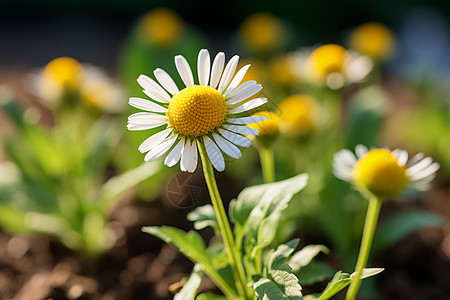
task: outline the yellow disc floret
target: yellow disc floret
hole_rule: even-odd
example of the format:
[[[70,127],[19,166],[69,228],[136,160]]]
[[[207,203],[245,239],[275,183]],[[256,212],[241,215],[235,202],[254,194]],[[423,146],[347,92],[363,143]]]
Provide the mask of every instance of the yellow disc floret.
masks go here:
[[[215,89],[209,86],[194,85],[185,88],[173,97],[169,105],[167,115],[169,124],[173,127],[174,131],[182,135],[190,137],[197,137],[205,135],[211,132],[222,125],[226,118],[228,110],[226,99],[222,94]]]
[[[370,56],[376,59],[385,59],[389,57],[392,53],[394,49],[395,45],[395,39],[393,34],[389,28],[382,24],[375,22],[368,22],[357,27],[351,34],[349,38],[349,46],[359,52]]]
[[[347,50],[343,47],[339,45],[335,44],[328,44],[320,47],[314,50],[310,55],[307,62],[307,69],[308,75],[314,80],[324,80],[327,75],[334,73],[340,73],[343,69],[348,56]]]
[[[281,119],[281,124],[280,128],[283,134],[292,137],[303,137],[312,133],[318,126],[320,110],[319,104],[312,98],[306,95],[296,94],[286,98],[280,103],[279,107]]]
[[[356,186],[365,190],[378,197],[387,197],[396,195],[405,188],[409,180],[406,171],[406,167],[403,165],[399,165],[398,161],[391,151],[384,149],[374,149],[367,153],[358,160],[353,170],[353,176]]]
[[[184,28],[184,24],[181,18],[177,13],[172,10],[165,8],[156,8],[146,13],[142,18],[139,25],[141,33],[144,39],[159,46],[168,46],[173,44],[178,38],[181,34]]]
[[[79,88],[79,84],[81,77],[83,73],[83,68],[80,63],[76,60],[70,57],[60,57],[53,60],[47,64],[43,71],[42,75],[47,82],[51,82],[53,86],[68,89],[74,89]]]

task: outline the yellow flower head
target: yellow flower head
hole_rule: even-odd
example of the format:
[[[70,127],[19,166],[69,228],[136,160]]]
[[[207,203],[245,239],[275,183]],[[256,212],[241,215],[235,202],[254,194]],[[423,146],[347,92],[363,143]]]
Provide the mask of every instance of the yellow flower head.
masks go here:
[[[382,148],[378,148],[368,151],[365,146],[359,145],[356,148],[356,156],[350,151],[345,149],[335,154],[333,161],[333,167],[335,175],[339,178],[353,183],[358,190],[365,194],[369,194],[381,199],[394,196],[409,188],[417,190],[426,190],[431,180],[435,177],[435,173],[439,168],[439,164],[435,162],[429,157],[425,157],[420,153],[413,157],[408,162],[408,155],[405,150],[397,149],[393,151]]]
[[[363,54],[365,54],[375,59],[381,60],[389,57],[392,53],[394,49],[395,45],[395,39],[393,34],[389,28],[384,25],[380,23],[374,22],[369,22],[359,26],[353,31],[349,37],[349,47]]]
[[[345,61],[347,57],[347,50],[343,47],[339,45],[335,44],[328,44],[320,47],[314,50],[310,55],[308,61],[309,66],[313,72],[317,73],[323,76],[333,73],[338,73],[342,71],[344,66]]]
[[[266,137],[273,137],[277,135],[279,131],[280,121],[280,119],[278,115],[272,112],[266,111],[261,111],[263,112],[258,112],[252,115],[253,117],[258,116],[267,117],[267,119],[257,123],[246,125],[248,126],[257,130],[258,130],[259,133],[257,137],[263,138]]]
[[[269,68],[270,76],[272,81],[281,86],[285,86],[289,87],[296,83],[296,77],[290,64],[287,55],[279,55],[274,58],[270,63]]]
[[[308,135],[314,131],[318,125],[319,113],[320,108],[317,102],[312,98],[306,95],[298,94],[289,97],[282,101],[279,106],[281,121],[280,130],[285,134],[292,137],[303,137]]]
[[[142,18],[139,25],[141,34],[142,34],[143,38],[153,44],[160,46],[168,46],[173,44],[178,38],[182,32],[184,28],[184,24],[182,20],[179,15],[175,12],[169,9],[165,8],[156,8],[146,13]]]
[[[373,149],[359,159],[353,169],[354,182],[356,186],[366,190],[375,195],[383,197],[395,196],[405,188],[408,182],[408,178],[405,165],[399,165],[397,158],[395,158],[391,151],[384,149]]]
[[[273,15],[265,12],[261,12],[250,15],[242,24],[240,30],[240,36],[244,44],[251,50],[255,52],[268,52],[277,48],[283,40],[283,26],[280,20]]]
[[[80,63],[76,60],[70,57],[60,57],[53,60],[47,64],[43,71],[42,75],[45,81],[49,83],[56,88],[74,90],[79,88],[80,81],[83,75],[83,68]]]

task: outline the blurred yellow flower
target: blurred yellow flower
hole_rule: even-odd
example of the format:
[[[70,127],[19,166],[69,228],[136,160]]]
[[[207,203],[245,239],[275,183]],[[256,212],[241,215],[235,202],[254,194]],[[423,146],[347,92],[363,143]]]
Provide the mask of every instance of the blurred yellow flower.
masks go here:
[[[277,48],[282,43],[284,36],[283,26],[280,20],[275,16],[269,13],[263,12],[259,12],[251,15],[244,20],[239,30],[240,37],[242,41],[251,51],[258,52],[269,52]]]
[[[139,25],[140,31],[143,38],[153,44],[160,46],[168,46],[173,44],[178,38],[181,34],[184,29],[184,23],[179,15],[175,12],[167,8],[156,8],[146,13],[141,19]]]
[[[301,94],[297,94],[288,97],[280,103],[279,108],[281,121],[280,128],[281,132],[291,137],[303,137],[309,135],[317,128],[319,120],[320,108],[317,102],[312,98],[306,95]]]
[[[324,86],[336,90],[342,88],[344,85],[363,81],[373,68],[373,61],[367,56],[361,55],[355,52],[348,51],[342,46],[334,44],[327,44],[314,49],[299,49],[288,57],[292,72],[300,79],[319,86]]]
[[[267,117],[266,119],[260,122],[252,124],[246,125],[248,126],[255,129],[259,131],[259,134],[255,137],[260,138],[272,138],[276,136],[278,134],[279,130],[280,123],[280,119],[278,115],[272,112],[266,111],[261,111],[263,112],[258,112],[252,115],[252,117]]]
[[[40,98],[51,107],[56,107],[60,105],[65,101],[78,101],[83,103],[88,106],[108,112],[118,112],[124,108],[123,93],[119,85],[115,83],[99,68],[86,64],[82,64],[73,58],[69,57],[60,57],[51,61],[37,74],[30,74],[31,83],[35,93]]]
[[[271,81],[281,86],[286,87],[293,86],[296,82],[296,78],[289,60],[287,55],[279,55],[272,59],[269,65],[269,70]]]
[[[80,63],[76,60],[70,57],[59,57],[49,62],[44,69],[42,73],[43,80],[44,80],[52,85],[53,90],[47,92],[61,94],[63,89],[75,90],[78,87],[83,75],[83,69]]]
[[[391,30],[383,24],[375,22],[369,22],[359,26],[350,34],[349,39],[349,47],[363,54],[365,54],[375,59],[380,60],[386,59],[392,54],[395,47],[395,39],[393,34]]]
[[[352,182],[358,190],[365,194],[373,195],[379,198],[391,197],[396,195],[407,189],[414,190],[423,191],[427,189],[436,172],[440,166],[429,157],[425,157],[421,152],[410,159],[409,160],[407,151],[400,149],[392,150],[381,148],[377,148],[369,151],[363,144],[356,147],[356,156],[350,151],[346,149],[342,150],[335,154],[333,161],[333,167],[335,175],[339,178],[346,181]]]

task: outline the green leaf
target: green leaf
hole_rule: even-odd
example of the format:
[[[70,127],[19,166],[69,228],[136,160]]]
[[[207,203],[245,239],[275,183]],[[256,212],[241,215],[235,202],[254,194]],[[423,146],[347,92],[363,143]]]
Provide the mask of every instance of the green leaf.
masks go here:
[[[285,262],[295,249],[299,241],[298,239],[294,239],[285,244],[281,245],[274,251],[270,252],[266,258],[266,261],[264,271],[264,277],[260,277],[253,285],[255,291],[260,299],[274,300],[279,299],[285,299],[298,300],[302,299],[301,287],[296,276],[291,272],[292,270],[290,266]]]
[[[319,261],[312,261],[306,266],[301,268],[300,271],[294,273],[297,275],[297,276],[300,283],[304,286],[313,284],[319,282],[323,282],[333,277],[335,270],[326,263]]]
[[[246,252],[254,255],[256,251],[254,248],[259,249],[268,245],[273,239],[275,235],[281,218],[281,214],[286,208],[293,195],[297,193],[305,187],[308,179],[307,174],[301,174],[289,179],[273,183],[260,185],[246,188],[238,195],[237,199],[230,202],[230,216],[235,225],[236,246],[241,250],[244,237],[246,238]]]
[[[195,263],[200,264],[205,272],[217,285],[223,292],[229,296],[237,296],[237,290],[234,281],[226,281],[213,264],[211,256],[205,247],[205,244],[200,235],[196,231],[191,231],[187,233],[179,229],[166,226],[156,227],[158,226],[149,226],[141,228],[143,231],[159,238],[166,242],[171,244],[187,257]]]
[[[294,272],[296,272],[310,263],[314,257],[318,255],[321,251],[322,252],[328,255],[330,251],[326,246],[322,245],[308,245],[303,248],[294,254],[291,259],[290,259],[288,264],[290,265]]]
[[[181,290],[174,296],[173,300],[194,300],[197,293],[197,291],[201,283],[203,275],[203,272],[201,271],[201,267],[198,263],[194,267],[192,272]]]
[[[441,227],[445,224],[444,218],[436,214],[420,210],[414,210],[412,211],[402,212],[396,214],[384,222],[380,227],[375,237],[373,249],[373,253],[381,251],[394,245],[396,242],[422,227]]]
[[[210,293],[204,293],[200,295],[195,299],[198,300],[227,300],[227,298],[223,296],[217,295]]]
[[[205,228],[208,227],[212,227],[217,233],[218,229],[218,224],[216,216],[213,208],[211,204],[209,204],[202,206],[198,207],[190,212],[187,216],[187,220],[194,222],[194,227],[196,230],[200,230]]]
[[[342,271],[338,271],[335,275],[331,281],[317,299],[320,300],[325,300],[330,298],[336,294],[350,284],[352,279],[356,276],[356,271],[350,275],[346,273],[342,273]],[[385,269],[381,268],[370,268],[368,269],[363,269],[363,271],[360,278],[362,279],[370,277],[380,273]]]

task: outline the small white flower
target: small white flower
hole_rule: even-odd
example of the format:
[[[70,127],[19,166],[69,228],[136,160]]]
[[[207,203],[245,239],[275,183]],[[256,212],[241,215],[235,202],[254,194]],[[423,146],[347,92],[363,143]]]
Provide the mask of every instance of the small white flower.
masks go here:
[[[233,158],[238,158],[242,155],[240,149],[235,146],[246,147],[251,145],[250,141],[242,135],[249,134],[258,135],[258,131],[245,125],[262,121],[267,117],[256,117],[238,116],[242,113],[249,111],[266,103],[267,98],[257,98],[245,101],[261,90],[262,86],[254,81],[250,81],[240,84],[250,65],[244,66],[235,74],[239,59],[237,55],[232,57],[225,67],[225,54],[221,52],[217,54],[211,65],[210,54],[205,48],[199,52],[197,65],[198,75],[198,84],[195,84],[192,71],[186,59],[182,55],[175,56],[175,64],[179,74],[185,86],[180,90],[172,78],[164,70],[157,68],[153,72],[158,82],[142,74],[137,80],[150,100],[139,98],[130,98],[129,104],[147,112],[138,112],[128,117],[128,130],[142,130],[161,127],[162,130],[146,139],[139,147],[139,151],[146,154],[145,161],[149,162],[165,154],[171,149],[164,162],[169,167],[173,166],[179,162],[182,171],[194,172],[197,166],[198,156],[197,141],[204,144],[210,161],[216,170],[221,171],[225,170],[225,162],[222,152]]]
[[[341,179],[353,183],[359,190],[369,193],[378,197],[387,197],[394,196],[405,190],[414,190],[423,191],[429,189],[429,184],[434,177],[436,172],[440,167],[438,163],[433,161],[431,157],[426,157],[420,153],[408,159],[408,153],[404,150],[400,149],[396,149],[392,151],[382,148],[373,149],[369,151],[364,145],[358,145],[355,150],[356,156],[350,151],[346,149],[340,151],[334,155],[333,164],[334,174]]]

